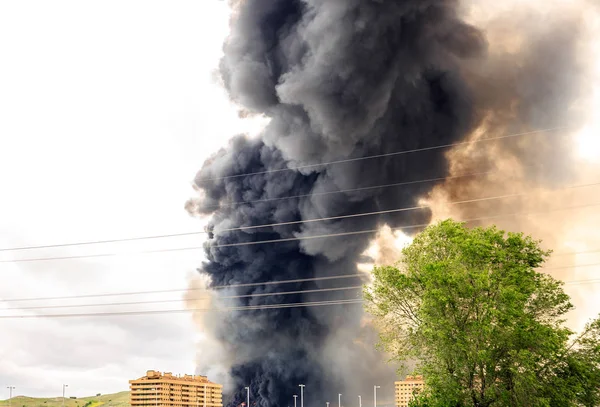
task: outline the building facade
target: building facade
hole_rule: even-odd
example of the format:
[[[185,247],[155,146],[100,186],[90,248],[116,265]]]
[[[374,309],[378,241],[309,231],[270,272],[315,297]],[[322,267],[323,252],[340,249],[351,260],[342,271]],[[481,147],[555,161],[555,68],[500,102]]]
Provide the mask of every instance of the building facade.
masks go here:
[[[395,382],[395,403],[396,407],[408,407],[409,402],[413,399],[415,395],[421,392],[424,388],[424,381],[422,376],[406,376],[406,379],[403,381],[399,381]]]
[[[222,407],[222,385],[211,382],[204,376],[192,376],[188,375],[180,376],[175,376],[170,373],[162,373],[158,371],[149,370],[145,376],[138,379],[129,381],[130,385],[130,403],[131,407]]]

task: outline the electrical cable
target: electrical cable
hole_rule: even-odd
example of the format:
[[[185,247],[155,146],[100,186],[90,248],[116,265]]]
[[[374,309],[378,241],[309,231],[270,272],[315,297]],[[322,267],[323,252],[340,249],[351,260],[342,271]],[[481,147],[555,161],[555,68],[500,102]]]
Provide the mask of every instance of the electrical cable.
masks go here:
[[[339,193],[357,192],[362,191],[376,189],[380,189],[425,183],[447,181],[457,179],[492,174],[504,171],[497,169],[495,170],[462,174],[453,176],[449,176],[425,179],[421,180],[408,181],[371,186],[339,190],[334,191],[312,192],[308,194],[303,194],[273,198],[269,198],[253,200],[228,202],[223,202],[217,205],[208,206],[214,208],[227,207],[244,204],[248,204],[270,202],[290,199],[321,196]],[[536,167],[532,165],[524,167]]]
[[[198,182],[213,181],[244,177],[248,176],[268,174],[289,171],[296,171],[300,169],[304,169],[325,166],[358,161],[395,156],[419,152],[448,148],[485,142],[494,141],[536,134],[548,133],[569,128],[572,126],[561,126],[556,127],[512,134],[496,137],[492,137],[483,139],[459,142],[440,145],[394,152],[339,160],[284,168],[238,174],[220,177],[205,178],[196,180],[196,185]]]
[[[490,170],[490,171],[471,173],[454,176],[442,177],[420,180],[410,181],[359,188],[347,189],[335,191],[317,192],[299,195],[265,199],[224,203],[219,206],[230,206],[248,203],[252,203],[276,201],[303,197],[327,195],[331,194],[361,191],[365,190],[385,188],[423,183],[449,180],[462,178],[489,174],[503,171],[501,170]],[[16,251],[64,247],[103,244],[167,238],[197,235],[210,233],[206,231],[194,231],[192,232],[185,232],[157,235],[144,236],[125,238],[120,238],[67,243],[38,245],[7,248],[0,248],[0,252],[7,251]]]
[[[90,313],[52,314],[14,315],[0,315],[0,319],[31,319],[54,318],[100,317],[121,316],[131,316],[186,313],[195,312],[209,312],[260,310],[295,308],[322,306],[340,305],[355,304],[361,304],[365,301],[358,298],[356,299],[333,300],[306,302],[261,305],[251,306],[225,307],[200,308],[139,311],[110,312]],[[566,281],[565,284],[572,285],[579,284],[600,282],[600,279],[591,279],[589,280]]]
[[[12,263],[45,261],[90,258],[113,257],[120,256],[195,250],[203,249],[203,247],[191,247],[164,249],[159,249],[127,253],[106,253],[86,255],[81,255],[4,260],[0,260],[0,263]],[[298,221],[284,222],[226,229],[222,231],[242,230],[313,222],[375,215],[379,214],[414,210],[423,209],[429,207],[427,204],[420,206],[400,208],[389,210],[339,216]],[[209,248],[219,248],[285,242],[323,238],[356,235],[377,232],[378,229],[317,235],[275,239],[235,243],[210,245]],[[447,204],[461,204],[478,202],[522,196],[530,195],[532,193],[523,193],[473,199],[469,200],[450,202]],[[485,217],[462,220],[465,222],[493,219],[500,217],[504,217],[553,212],[557,210],[549,210],[540,212],[520,213],[497,215]],[[426,227],[428,224],[409,225],[391,228],[393,230]],[[587,187],[600,185],[600,183],[595,183],[561,188],[561,190]],[[588,205],[578,205],[570,207],[558,209],[558,210],[575,209],[592,206],[596,206],[600,204],[590,204]]]
[[[556,270],[561,269],[580,268],[584,268],[588,267],[599,266],[600,264],[600,263],[590,263],[592,264],[574,265],[569,266],[549,267],[544,267],[541,269],[546,270]]]
[[[187,288],[183,289],[172,289],[160,290],[110,293],[90,294],[66,296],[46,297],[22,298],[10,299],[0,299],[0,302],[20,302],[58,300],[72,299],[91,298],[119,296],[141,295],[150,294],[157,294],[192,291],[205,290],[205,288]],[[251,287],[270,285],[285,284],[307,282],[322,281],[342,279],[357,278],[363,279],[367,276],[363,273],[354,273],[352,274],[297,279],[279,280],[262,282],[235,284],[223,285],[208,287],[209,289],[214,290],[228,289],[232,288]]]
[[[96,317],[123,316],[146,315],[169,314],[197,312],[204,312],[235,311],[258,310],[279,309],[303,307],[324,306],[333,305],[356,304],[362,303],[363,299],[349,299],[345,300],[318,301],[310,302],[303,302],[265,305],[230,307],[198,308],[194,309],[175,309],[163,310],[141,311],[110,312],[92,313],[53,314],[14,315],[0,315],[0,319],[27,319],[50,318]]]
[[[9,308],[12,310],[57,309],[64,308],[82,308],[91,307],[114,306],[142,305],[168,303],[174,303],[184,301],[198,301],[211,299],[211,296],[198,297],[188,299],[162,300],[140,301],[115,303],[100,303],[86,304],[64,305],[37,306],[19,307]],[[301,290],[266,293],[255,293],[251,294],[219,297],[219,299],[229,299],[252,298],[273,296],[282,295],[305,294],[325,292],[342,291],[360,289],[364,287],[361,285],[359,286],[351,286],[331,288]],[[582,268],[596,266],[600,266],[600,263],[591,263],[593,264],[575,265],[556,267],[543,267],[539,269],[543,271],[561,269]],[[120,292],[111,295],[122,295]],[[187,292],[193,288],[182,290]],[[15,302],[20,300],[11,300]],[[22,300],[27,302],[27,299]],[[579,254],[576,252],[573,254]]]
[[[52,297],[22,298],[12,299],[0,299],[0,302],[23,302],[73,299],[124,296],[170,293],[203,290],[206,288],[191,288],[178,289],[146,291],[111,293],[90,294],[76,295],[72,296]],[[365,274],[349,274],[347,275],[333,276],[312,278],[263,282],[259,283],[238,284],[226,285],[211,287],[209,289],[214,290],[243,287],[249,287],[265,285],[281,284],[303,282],[329,280],[351,278],[364,278]],[[582,251],[552,254],[551,258],[559,256],[598,253],[599,249]],[[97,304],[100,305],[117,305],[108,303],[109,304]],[[132,303],[131,304],[141,304],[145,302]],[[553,268],[544,267],[545,270]],[[203,299],[201,298],[195,298],[194,300]]]
[[[211,296],[204,296],[195,298],[185,299],[183,298],[172,300],[141,301],[133,302],[111,303],[100,303],[86,304],[64,305],[39,306],[23,307],[11,307],[10,310],[23,310],[46,309],[73,308],[84,308],[91,307],[114,306],[143,305],[151,304],[172,303],[186,301],[195,301],[208,300],[212,298]],[[342,291],[362,289],[362,285],[358,286],[353,286],[333,288],[314,289],[266,293],[257,293],[244,295],[228,296],[220,296],[219,299],[230,299],[253,298],[273,296],[283,295],[304,294],[327,292]]]

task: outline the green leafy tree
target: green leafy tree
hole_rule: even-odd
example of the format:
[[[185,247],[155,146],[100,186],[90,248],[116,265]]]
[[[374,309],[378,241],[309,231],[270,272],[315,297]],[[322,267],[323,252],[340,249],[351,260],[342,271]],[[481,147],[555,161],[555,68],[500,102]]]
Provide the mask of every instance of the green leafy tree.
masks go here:
[[[542,407],[599,406],[600,376],[600,321],[592,321],[578,337],[565,326],[565,316],[573,307],[560,282],[545,274],[536,271],[551,253],[540,248],[539,242],[523,234],[507,233],[494,227],[469,229],[463,224],[449,220],[426,228],[405,248],[397,266],[375,267],[373,284],[364,288],[368,311],[374,315],[381,332],[381,346],[397,361],[418,361],[418,372],[425,375],[427,390],[413,401],[413,407],[473,407],[504,406]]]

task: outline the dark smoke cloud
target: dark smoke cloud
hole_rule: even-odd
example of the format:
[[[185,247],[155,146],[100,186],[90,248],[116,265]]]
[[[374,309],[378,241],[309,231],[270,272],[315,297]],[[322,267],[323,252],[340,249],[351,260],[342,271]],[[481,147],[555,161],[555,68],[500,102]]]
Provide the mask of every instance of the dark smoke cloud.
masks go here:
[[[367,235],[218,248],[214,245],[307,236],[428,222],[431,214],[426,210],[240,231],[224,231],[229,227],[295,221],[412,206],[435,185],[425,184],[323,195],[317,193],[446,176],[448,168],[443,149],[335,165],[242,176],[237,175],[289,168],[304,165],[458,142],[478,125],[482,113],[475,104],[483,98],[469,90],[473,82],[463,78],[465,61],[485,58],[487,44],[481,32],[459,20],[457,0],[246,0],[238,3],[221,66],[222,77],[232,99],[250,113],[266,115],[271,121],[259,140],[240,136],[206,162],[195,179],[202,198],[188,204],[188,210],[198,214],[211,214],[211,238],[205,247],[208,260],[200,271],[210,276],[214,285],[232,284],[337,275],[355,272],[357,261],[373,236]],[[253,397],[260,406],[288,406],[300,383],[307,384],[307,405],[316,406],[335,399],[340,391],[348,401],[361,394],[366,403],[375,383],[391,389],[395,375],[382,356],[372,351],[373,331],[365,322],[361,305],[250,311],[221,315],[210,327],[236,361],[231,370],[234,390],[228,404],[237,405],[246,398],[242,387],[250,384]],[[236,305],[257,305],[356,297],[358,292],[245,298],[232,302]],[[235,295],[353,285],[356,281],[296,284],[235,289]],[[297,195],[306,196],[282,200],[268,200]],[[232,205],[236,201],[264,201]]]

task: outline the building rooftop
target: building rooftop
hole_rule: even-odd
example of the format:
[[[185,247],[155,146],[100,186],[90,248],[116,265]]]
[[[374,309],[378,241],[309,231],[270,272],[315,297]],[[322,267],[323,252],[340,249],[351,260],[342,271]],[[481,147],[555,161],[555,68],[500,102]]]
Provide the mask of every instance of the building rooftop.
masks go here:
[[[170,372],[163,373],[159,371],[152,370],[148,370],[145,376],[133,381],[155,380],[160,379],[168,380],[185,381],[193,382],[212,383],[206,376],[198,375],[174,375]]]
[[[413,376],[408,375],[410,376],[406,376],[405,380],[401,381],[397,381],[396,383],[399,383],[409,381],[423,381],[423,376],[419,375]]]

